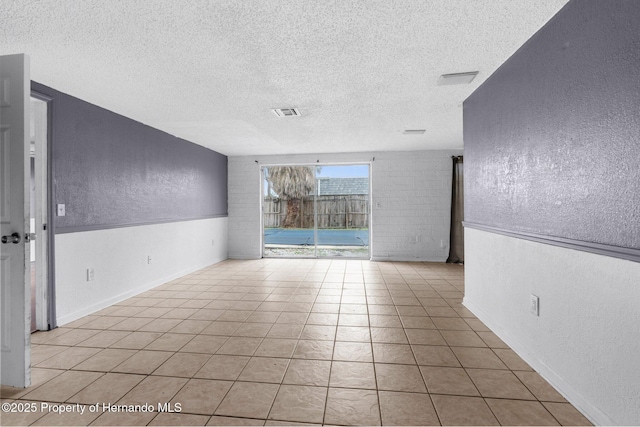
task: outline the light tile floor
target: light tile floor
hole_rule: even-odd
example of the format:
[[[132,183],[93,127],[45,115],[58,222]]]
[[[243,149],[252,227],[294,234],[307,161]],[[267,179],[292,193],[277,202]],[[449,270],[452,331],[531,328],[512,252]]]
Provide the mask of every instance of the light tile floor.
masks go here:
[[[54,330],[32,334],[32,386],[27,389],[2,388],[2,402],[24,409],[26,403],[35,403],[36,412],[2,413],[1,425],[287,425],[305,423],[339,425],[587,425],[587,420],[461,304],[465,277],[462,266],[433,263],[371,262],[367,261],[262,259],[247,261],[228,260],[173,281]],[[85,412],[55,413],[41,408],[42,403],[84,404]],[[113,405],[139,405],[152,404],[153,411],[119,412]],[[181,412],[158,412],[158,404],[181,405]],[[101,404],[95,412],[90,412],[91,404]]]

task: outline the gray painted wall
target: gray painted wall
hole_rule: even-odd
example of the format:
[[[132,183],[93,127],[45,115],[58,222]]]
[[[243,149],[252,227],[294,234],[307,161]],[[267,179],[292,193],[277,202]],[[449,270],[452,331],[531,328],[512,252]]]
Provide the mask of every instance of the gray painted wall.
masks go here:
[[[55,217],[55,232],[59,233],[223,216],[227,216],[227,157],[221,154],[173,136],[34,82],[31,89],[52,98],[53,159],[54,204],[62,203],[66,205],[66,217]]]
[[[464,102],[465,174],[465,222],[507,230],[640,250],[640,72],[640,0],[573,0],[521,48]]]

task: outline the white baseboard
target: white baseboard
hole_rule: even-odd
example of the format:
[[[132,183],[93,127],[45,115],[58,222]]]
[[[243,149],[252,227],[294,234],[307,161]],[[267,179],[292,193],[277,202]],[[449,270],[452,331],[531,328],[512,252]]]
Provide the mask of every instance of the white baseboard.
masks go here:
[[[56,261],[56,319],[58,325],[62,325],[169,281],[226,259],[228,255],[227,234],[227,218],[212,218],[199,220],[146,225],[133,227],[88,231],[56,235],[55,257]],[[93,270],[90,280],[88,270]]]
[[[531,352],[526,347],[510,334],[500,327],[498,323],[487,313],[465,299],[463,299],[463,305],[468,309],[517,354],[537,372],[588,419],[595,425],[614,425],[615,423],[607,416],[591,404],[579,393],[559,375]]]
[[[220,259],[209,263],[208,262],[192,268],[179,271],[175,273],[145,284],[113,297],[99,302],[63,316],[57,318],[58,326],[63,326],[73,321],[96,312],[103,309],[140,294],[168,282],[225,260],[226,259]]]

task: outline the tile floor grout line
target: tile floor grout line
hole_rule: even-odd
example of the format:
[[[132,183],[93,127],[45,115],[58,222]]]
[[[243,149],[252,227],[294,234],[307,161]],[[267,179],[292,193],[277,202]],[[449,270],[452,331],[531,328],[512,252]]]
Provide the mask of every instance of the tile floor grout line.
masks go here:
[[[430,392],[429,387],[422,371],[416,357],[412,347],[410,347],[412,350],[412,355],[413,355],[419,370],[421,376],[425,385],[425,388],[433,409],[433,411],[440,425],[443,425],[440,415],[439,415],[434,401]],[[412,292],[415,298],[420,302],[420,307],[422,307],[428,315],[428,313],[425,308],[415,293],[412,288]],[[432,321],[431,317],[427,316],[431,321]],[[406,328],[405,331],[406,334]]]
[[[369,306],[369,301],[367,297],[367,289],[365,283],[364,287],[365,297],[365,301],[367,308],[367,318],[369,325],[369,329],[370,341],[372,356],[373,374],[376,390],[376,394],[378,402],[378,414],[381,426],[384,425],[383,421],[382,412],[382,408],[380,392],[377,373],[375,356],[373,348],[373,339],[371,331],[371,320]],[[364,276],[363,279],[364,282]]]
[[[331,387],[331,380],[333,373],[334,358],[333,357],[335,351],[335,347],[337,334],[337,329],[339,324],[340,318],[340,309],[338,312],[335,328],[335,333],[333,343],[332,353],[331,358],[329,361],[329,376],[327,385],[327,389],[323,411],[323,415],[321,424],[325,426],[326,422],[327,410],[329,402],[329,391]],[[343,293],[343,284],[340,292],[340,300],[342,299]],[[325,276],[326,279],[326,273]]]

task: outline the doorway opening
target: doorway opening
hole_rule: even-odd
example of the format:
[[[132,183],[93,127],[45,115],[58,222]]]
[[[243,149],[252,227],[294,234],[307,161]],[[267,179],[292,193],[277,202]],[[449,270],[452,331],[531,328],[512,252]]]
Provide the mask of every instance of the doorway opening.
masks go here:
[[[326,165],[278,165],[262,167],[262,191],[263,257],[342,258],[370,259],[370,164]]]
[[[30,261],[31,319],[31,331],[42,330],[48,330],[50,326],[48,305],[50,296],[49,275],[49,262],[48,215],[49,211],[48,186],[48,158],[49,110],[48,100],[33,93],[30,100],[30,227],[29,241]]]

